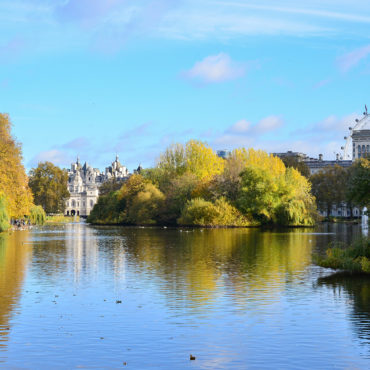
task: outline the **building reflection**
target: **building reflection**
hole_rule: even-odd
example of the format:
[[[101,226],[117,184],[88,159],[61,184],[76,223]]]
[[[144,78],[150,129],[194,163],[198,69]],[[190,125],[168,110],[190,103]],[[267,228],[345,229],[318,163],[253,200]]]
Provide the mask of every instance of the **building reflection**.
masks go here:
[[[9,234],[0,234],[0,351],[5,350],[8,340],[8,336],[11,331],[12,327],[11,321],[12,317],[16,311],[21,294],[25,273],[29,259],[32,253],[30,245],[28,243],[29,235],[29,231],[19,231]],[[1,354],[0,361],[1,363]]]

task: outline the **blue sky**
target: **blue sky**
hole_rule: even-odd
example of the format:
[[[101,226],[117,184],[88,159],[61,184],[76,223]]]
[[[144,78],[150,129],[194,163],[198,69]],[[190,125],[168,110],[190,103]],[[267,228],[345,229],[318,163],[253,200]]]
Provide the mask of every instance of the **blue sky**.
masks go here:
[[[366,103],[370,104],[368,89],[370,78],[370,2],[359,0],[263,1],[163,0],[0,0],[0,112],[9,112],[14,126],[14,132],[23,147],[25,165],[28,169],[43,160],[50,160],[61,166],[69,166],[76,156],[102,169],[111,162],[117,152],[121,161],[131,170],[140,163],[145,167],[154,165],[159,155],[169,144],[194,138],[208,142],[215,149],[230,149],[243,146],[265,149],[270,152],[292,150],[301,151],[313,156],[323,153],[326,158],[334,158],[356,117],[361,116]]]

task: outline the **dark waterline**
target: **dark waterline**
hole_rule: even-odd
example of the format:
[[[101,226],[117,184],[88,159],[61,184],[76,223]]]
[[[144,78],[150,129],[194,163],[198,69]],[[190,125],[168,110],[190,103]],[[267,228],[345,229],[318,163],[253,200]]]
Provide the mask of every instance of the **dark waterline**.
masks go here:
[[[369,278],[339,274],[311,265],[312,252],[322,253],[328,243],[334,240],[350,241],[362,232],[358,226],[340,224],[322,225],[315,229],[268,230],[250,229],[168,229],[146,228],[92,227],[82,224],[69,224],[28,231],[19,231],[7,236],[0,236],[0,367],[44,369],[67,368],[93,368],[180,369],[185,368],[216,369],[359,368],[368,368],[370,363],[370,282]],[[188,360],[190,353],[197,358],[193,361]]]

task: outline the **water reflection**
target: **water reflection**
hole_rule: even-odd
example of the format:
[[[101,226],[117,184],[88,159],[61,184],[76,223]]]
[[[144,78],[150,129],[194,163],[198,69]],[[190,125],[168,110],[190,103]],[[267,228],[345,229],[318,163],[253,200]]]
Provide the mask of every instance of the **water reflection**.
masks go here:
[[[360,344],[370,345],[368,326],[370,321],[369,282],[332,278],[317,279],[328,271],[311,265],[311,252],[322,252],[330,241],[352,239],[362,230],[345,225],[322,225],[316,229],[261,230],[257,229],[181,229],[93,227],[83,224],[71,224],[15,233],[0,240],[0,345],[4,347],[0,360],[7,367],[48,368],[51,363],[62,363],[66,368],[80,367],[119,368],[124,360],[136,368],[184,368],[189,366],[189,352],[198,356],[194,366],[198,368],[269,368],[330,367],[362,367],[364,362],[351,338],[353,330],[345,325],[352,320]],[[353,310],[349,316],[340,315],[349,308]]]
[[[286,283],[300,278],[311,261],[311,252],[317,236],[304,230],[298,230],[280,232],[262,231],[255,229],[242,230],[238,229],[183,229],[159,230],[154,228],[136,229],[114,229],[96,228],[101,236],[98,242],[101,252],[109,240],[110,253],[115,250],[115,255],[127,255],[128,264],[141,279],[156,280],[162,291],[172,306],[182,307],[184,303],[199,310],[202,305],[216,299],[221,290],[242,306],[244,301],[258,300],[261,295],[272,297],[285,289]],[[122,240],[121,244],[117,241],[112,245],[111,240]]]
[[[352,275],[345,273],[336,273],[325,277],[319,278],[317,282],[317,287],[326,287],[332,289],[335,297],[340,297],[345,299],[349,307],[352,307],[352,311],[350,315],[350,319],[359,338],[364,341],[369,345],[370,343],[370,276],[359,274]]]
[[[26,244],[29,236],[28,231],[20,231],[9,235],[4,233],[0,235],[0,350],[5,350],[8,336],[12,328],[11,318],[16,312],[21,293],[27,263],[32,253],[30,247]]]

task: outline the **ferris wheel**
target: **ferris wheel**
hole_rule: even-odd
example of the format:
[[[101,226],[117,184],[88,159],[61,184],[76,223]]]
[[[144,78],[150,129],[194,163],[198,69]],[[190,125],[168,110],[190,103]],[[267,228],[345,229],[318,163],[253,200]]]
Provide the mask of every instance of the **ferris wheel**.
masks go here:
[[[351,160],[352,158],[352,135],[353,131],[357,131],[362,129],[368,123],[368,119],[370,116],[370,114],[368,114],[367,106],[365,104],[365,113],[364,111],[363,116],[361,119],[357,119],[356,118],[354,127],[349,127],[350,132],[349,136],[345,136],[343,140],[346,140],[345,145],[340,148],[343,150],[343,158],[341,159],[347,160]]]

